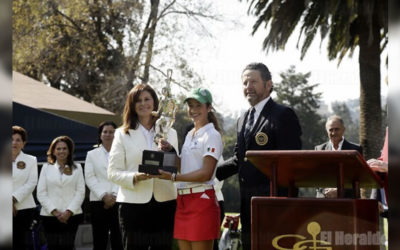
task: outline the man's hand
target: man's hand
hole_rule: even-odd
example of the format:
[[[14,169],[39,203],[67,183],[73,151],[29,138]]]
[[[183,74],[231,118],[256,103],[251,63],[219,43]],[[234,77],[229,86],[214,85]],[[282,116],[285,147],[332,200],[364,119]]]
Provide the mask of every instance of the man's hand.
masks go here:
[[[367,162],[371,169],[377,172],[387,173],[388,171],[388,164],[385,162],[381,160],[373,159],[371,159],[367,161]]]
[[[325,188],[323,191],[323,193],[326,199],[327,198],[337,198],[337,188]]]

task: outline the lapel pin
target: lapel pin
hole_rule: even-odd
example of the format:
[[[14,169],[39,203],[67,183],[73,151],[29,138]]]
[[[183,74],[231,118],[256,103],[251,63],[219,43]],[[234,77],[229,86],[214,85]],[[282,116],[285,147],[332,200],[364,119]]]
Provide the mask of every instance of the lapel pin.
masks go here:
[[[63,171],[64,174],[67,175],[72,175],[72,170],[70,166],[66,165]]]

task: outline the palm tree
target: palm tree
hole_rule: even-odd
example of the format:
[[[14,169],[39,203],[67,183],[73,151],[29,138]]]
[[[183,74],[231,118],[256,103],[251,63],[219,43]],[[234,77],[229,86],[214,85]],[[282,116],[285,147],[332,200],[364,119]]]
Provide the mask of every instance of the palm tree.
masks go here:
[[[360,142],[364,149],[364,156],[367,158],[379,156],[383,136],[381,128],[382,118],[380,94],[380,54],[387,44],[388,16],[388,4],[386,0],[272,0],[250,0],[248,12],[258,17],[253,27],[253,35],[262,25],[268,30],[262,46],[265,51],[283,49],[296,26],[301,23],[301,28],[298,43],[302,40],[301,51],[301,60],[304,57],[318,30],[321,36],[321,43],[328,35],[328,60],[338,59],[338,65],[346,54],[352,55],[355,49],[359,47],[360,89]]]

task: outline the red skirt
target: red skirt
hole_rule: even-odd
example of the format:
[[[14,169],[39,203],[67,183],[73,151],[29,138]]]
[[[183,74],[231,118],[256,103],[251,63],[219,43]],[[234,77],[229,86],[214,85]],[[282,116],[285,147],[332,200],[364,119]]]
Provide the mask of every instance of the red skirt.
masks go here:
[[[215,195],[215,191],[213,189],[200,193],[189,194],[183,195],[178,195],[177,200],[177,207],[175,216],[174,233],[174,237],[175,239],[191,241],[202,241],[219,239],[220,235],[220,210],[218,202]]]

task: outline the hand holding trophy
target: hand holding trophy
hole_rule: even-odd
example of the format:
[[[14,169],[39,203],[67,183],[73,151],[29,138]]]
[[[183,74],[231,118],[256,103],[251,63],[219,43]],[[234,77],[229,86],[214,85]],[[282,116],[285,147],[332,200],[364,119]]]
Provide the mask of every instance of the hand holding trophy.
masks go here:
[[[167,72],[166,86],[162,88],[162,94],[163,96],[159,103],[159,107],[157,111],[153,111],[152,114],[157,120],[155,124],[155,128],[154,141],[158,146],[159,149],[171,148],[169,143],[168,147],[162,145],[167,143],[166,142],[168,138],[168,133],[172,126],[175,121],[175,116],[177,109],[176,101],[172,98],[171,93],[172,69],[168,69]],[[176,152],[155,151],[151,150],[144,150],[142,157],[142,163],[139,167],[139,172],[147,173],[151,175],[159,175],[159,169],[171,172],[177,172],[177,168],[175,167],[176,157]]]
[[[162,87],[162,94],[163,96],[159,103],[159,107],[157,111],[152,111],[152,115],[158,118],[155,125],[155,131],[154,142],[158,145],[161,138],[167,140],[168,131],[169,131],[175,121],[176,108],[177,106],[174,99],[171,96],[171,90],[170,85],[172,78],[172,69],[168,69],[167,72],[166,87]]]

